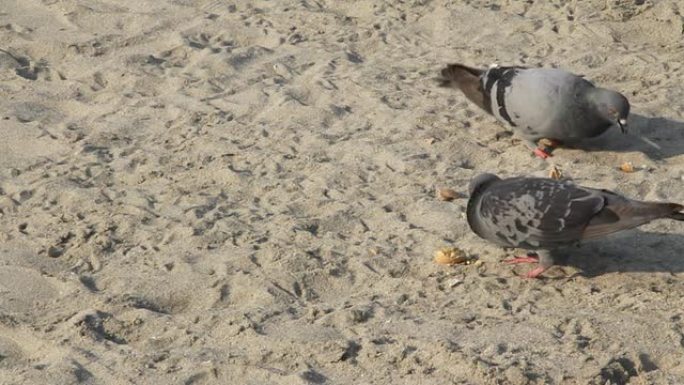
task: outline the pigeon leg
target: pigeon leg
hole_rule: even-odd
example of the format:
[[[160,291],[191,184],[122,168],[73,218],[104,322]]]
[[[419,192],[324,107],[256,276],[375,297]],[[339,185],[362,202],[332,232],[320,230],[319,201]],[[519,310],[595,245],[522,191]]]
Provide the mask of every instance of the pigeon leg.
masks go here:
[[[537,263],[540,265],[535,268],[527,273],[524,277],[531,278],[536,278],[540,275],[550,267],[553,266],[554,262],[549,252],[545,250],[542,250],[536,253],[529,253],[524,256],[520,256],[505,260],[503,261],[508,264],[531,263]]]
[[[543,148],[538,147],[536,142],[532,140],[526,140],[527,145],[536,156],[542,159],[545,159],[553,155],[550,154],[551,151],[546,148],[542,149]]]
[[[543,138],[539,140],[537,149],[538,148],[543,153],[549,155],[547,156],[552,156],[551,153],[555,148],[559,147],[562,143],[559,141],[554,139],[548,138]]]
[[[543,251],[538,252],[539,258],[539,266],[530,271],[526,274],[526,278],[537,278],[545,271],[552,266],[553,266],[554,262],[553,258],[551,256],[550,252],[546,250],[541,250]]]
[[[543,149],[536,147],[533,152],[536,156],[542,159],[545,159],[552,156],[550,153],[550,150],[548,153],[546,149]]]

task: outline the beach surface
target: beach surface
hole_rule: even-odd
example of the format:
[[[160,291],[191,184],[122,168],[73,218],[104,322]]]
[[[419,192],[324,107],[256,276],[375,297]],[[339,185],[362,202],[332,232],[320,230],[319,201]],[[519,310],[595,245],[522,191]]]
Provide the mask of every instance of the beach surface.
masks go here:
[[[334,0],[233,1],[149,0],[3,0],[0,12],[0,384],[8,384],[582,384],[684,384],[684,223],[662,220],[580,247],[537,280],[519,278],[531,268],[501,263],[518,252],[490,245],[470,232],[465,217],[468,180],[478,173],[546,176],[553,165],[581,185],[611,189],[636,199],[684,202],[684,6],[680,1]],[[627,136],[615,128],[583,148],[558,148],[547,162],[533,157],[527,147],[455,90],[436,87],[440,68],[455,61],[483,68],[493,63],[564,68],[627,95],[633,108]],[[457,247],[478,262],[451,266],[435,264],[432,255],[442,247]],[[435,191],[448,187],[458,194],[452,202],[438,199]],[[634,164],[634,173],[619,170],[625,161]]]

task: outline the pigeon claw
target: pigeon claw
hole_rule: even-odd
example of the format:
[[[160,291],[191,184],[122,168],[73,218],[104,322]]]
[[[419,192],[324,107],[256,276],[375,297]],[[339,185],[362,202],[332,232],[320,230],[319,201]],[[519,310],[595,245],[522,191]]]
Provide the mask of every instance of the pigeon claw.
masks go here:
[[[515,257],[510,259],[504,260],[504,263],[510,264],[531,263],[538,263],[539,261],[539,257],[535,255],[531,254],[529,254],[525,256]]]
[[[526,278],[535,279],[533,278],[538,278],[546,269],[545,267],[540,266],[528,272],[525,276]]]

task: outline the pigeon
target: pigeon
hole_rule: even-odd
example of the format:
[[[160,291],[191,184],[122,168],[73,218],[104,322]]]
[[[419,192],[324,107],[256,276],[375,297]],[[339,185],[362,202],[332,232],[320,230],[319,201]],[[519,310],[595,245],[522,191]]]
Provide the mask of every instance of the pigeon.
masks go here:
[[[509,127],[522,139],[539,158],[546,159],[554,148],[565,142],[576,142],[582,139],[599,136],[616,123],[625,134],[630,105],[626,97],[615,91],[597,87],[581,76],[559,69],[493,65],[486,69],[478,69],[459,64],[450,64],[441,70],[440,86],[458,88],[471,101]],[[540,139],[545,139],[544,149],[537,146]]]
[[[684,206],[676,203],[649,202],[633,200],[607,190],[589,188],[576,185],[570,181],[545,178],[519,177],[504,179],[492,174],[485,173],[472,178],[469,187],[470,195],[467,207],[467,221],[472,231],[480,237],[503,247],[519,248],[537,251],[526,256],[505,260],[509,263],[539,263],[537,267],[527,274],[527,278],[536,278],[555,263],[549,251],[577,244],[581,241],[599,238],[620,231],[637,227],[656,219],[668,218],[684,222]]]

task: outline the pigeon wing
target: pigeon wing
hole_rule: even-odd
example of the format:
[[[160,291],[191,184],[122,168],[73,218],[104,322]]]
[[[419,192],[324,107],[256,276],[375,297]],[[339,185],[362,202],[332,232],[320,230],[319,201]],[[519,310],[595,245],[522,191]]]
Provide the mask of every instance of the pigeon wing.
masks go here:
[[[534,248],[541,248],[570,243],[581,239],[584,231],[590,221],[604,207],[604,199],[602,195],[593,190],[580,187],[566,181],[562,182],[551,179],[533,178],[515,178],[502,181],[490,187],[483,198],[480,211],[482,216],[495,236],[513,245]]]

